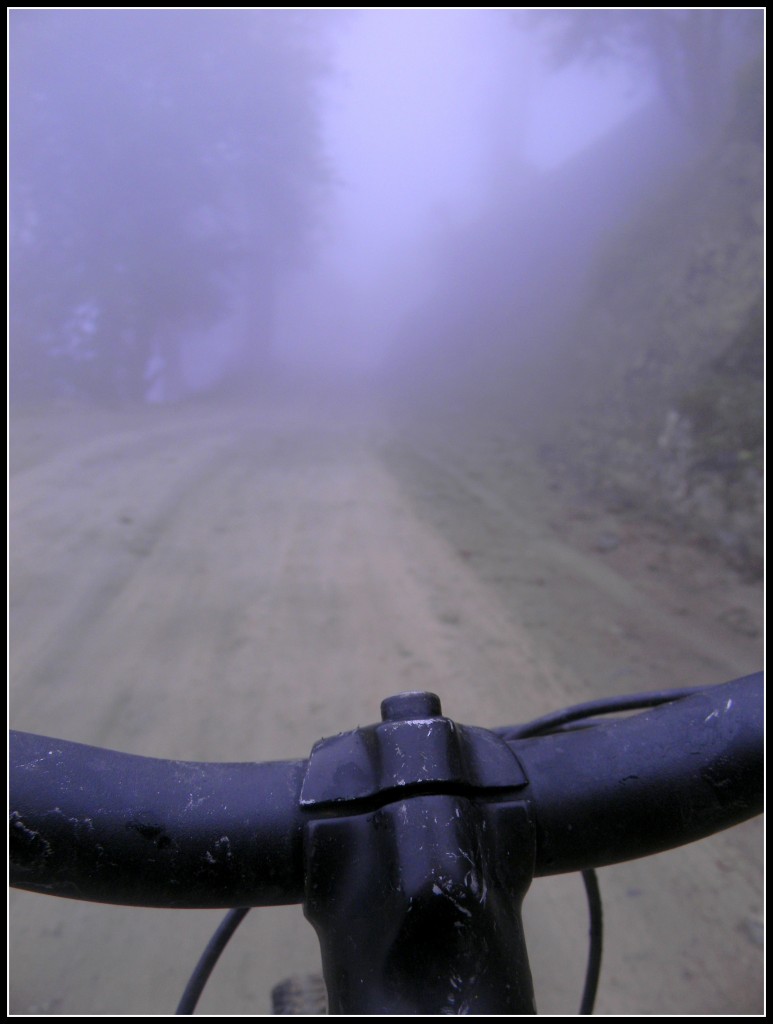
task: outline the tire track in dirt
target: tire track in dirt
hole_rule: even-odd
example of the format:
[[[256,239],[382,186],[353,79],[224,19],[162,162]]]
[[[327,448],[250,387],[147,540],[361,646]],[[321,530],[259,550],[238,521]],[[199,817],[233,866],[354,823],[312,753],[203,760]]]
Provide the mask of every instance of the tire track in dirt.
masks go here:
[[[23,676],[12,682],[11,712],[20,728],[28,717],[61,723],[58,695],[77,694],[98,679],[109,656],[86,661],[78,656],[115,606],[160,539],[169,534],[180,509],[221,470],[217,461],[229,444],[228,436],[216,435],[192,444],[165,435],[118,441],[112,458],[109,439],[73,449],[14,478],[10,530],[13,538],[29,538],[32,543],[11,545],[10,568],[11,583],[10,626],[13,639],[12,668]],[[152,480],[137,468],[149,460],[155,463]],[[84,719],[84,730],[94,724]]]
[[[414,499],[417,514],[447,536],[459,554],[468,558],[480,576],[498,591],[504,603],[527,618],[560,665],[573,664],[580,675],[594,678],[589,696],[604,696],[618,636],[631,641],[628,652],[638,644],[654,653],[657,670],[648,684],[625,671],[615,678],[616,690],[710,684],[760,670],[762,649],[754,634],[742,638],[712,622],[708,626],[696,615],[688,616],[679,595],[655,596],[641,576],[625,577],[594,551],[584,551],[556,536],[561,518],[555,499],[544,493],[545,482],[525,454],[508,460],[509,479],[490,468],[485,482],[456,455],[430,438],[421,445],[403,440],[389,446],[385,456]],[[512,478],[523,479],[525,498],[513,489]],[[579,645],[566,645],[564,633],[582,639]],[[541,508],[534,495],[540,491],[549,508]],[[453,493],[454,501],[446,504],[443,496]],[[688,587],[690,580],[678,581]]]

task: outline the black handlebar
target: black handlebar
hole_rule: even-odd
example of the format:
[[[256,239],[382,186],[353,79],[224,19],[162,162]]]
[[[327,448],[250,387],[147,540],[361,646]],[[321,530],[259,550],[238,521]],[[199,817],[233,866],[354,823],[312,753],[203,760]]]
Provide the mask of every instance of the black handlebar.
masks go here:
[[[533,821],[535,841],[534,875],[547,875],[628,860],[689,842],[761,813],[763,800],[763,676],[758,673],[625,719],[508,743],[484,730],[462,728],[437,714],[389,722],[319,743],[309,760],[251,764],[207,764],[155,760],[22,733],[11,733],[11,882],[15,887],[92,901],[145,906],[228,907],[298,903],[304,900],[304,831],[311,822],[343,815],[372,815],[406,797],[450,795],[490,806],[517,801]],[[399,778],[393,734],[415,743],[424,772]],[[319,765],[343,785],[341,802],[307,795],[319,792]],[[427,744],[444,729],[454,740],[427,768]]]
[[[518,742],[516,752],[530,782],[530,798],[535,809],[537,841],[537,875],[548,875],[607,865],[649,855],[703,838],[763,812],[763,732],[764,710],[763,673],[705,690],[623,720],[602,724],[580,731],[565,732]]]
[[[158,907],[227,907],[297,903],[303,899],[302,836],[304,817],[299,807],[305,761],[219,764],[168,761],[126,754],[24,733],[11,732],[11,884],[19,888],[97,902]]]

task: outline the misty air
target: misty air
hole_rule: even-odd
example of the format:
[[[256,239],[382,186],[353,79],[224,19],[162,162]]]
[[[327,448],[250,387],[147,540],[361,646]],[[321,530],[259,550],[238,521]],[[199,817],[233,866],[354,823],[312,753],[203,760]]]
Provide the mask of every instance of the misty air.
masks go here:
[[[437,693],[450,719],[481,728],[530,720],[578,702],[663,689],[710,686],[757,672],[763,666],[764,94],[763,9],[312,9],[17,8],[9,10],[9,703],[11,728],[155,758],[240,762],[307,758],[315,741],[379,720],[380,700],[407,690]],[[596,1011],[606,1014],[762,1013],[762,827],[758,819],[681,849],[601,871],[608,929]],[[9,921],[10,1011],[14,1015],[168,1014],[219,918],[218,911],[120,908],[13,891]],[[267,1014],[272,986],[284,978],[319,971],[320,945],[298,906],[273,906],[250,914],[213,974],[198,1013]],[[576,876],[536,879],[522,909],[539,1012],[573,1014],[582,988],[588,921]]]

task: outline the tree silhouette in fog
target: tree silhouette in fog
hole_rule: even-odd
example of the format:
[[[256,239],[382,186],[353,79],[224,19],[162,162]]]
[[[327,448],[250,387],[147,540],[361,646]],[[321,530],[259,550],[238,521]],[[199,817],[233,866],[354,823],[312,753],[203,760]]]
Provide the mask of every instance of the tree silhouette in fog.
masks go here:
[[[518,24],[538,31],[544,38],[550,63],[558,70],[573,63],[619,63],[650,76],[673,111],[696,136],[707,139],[715,135],[729,111],[735,78],[740,67],[762,49],[763,25],[761,9],[611,9],[561,9],[530,12],[516,15]]]
[[[299,259],[313,228],[327,177],[317,132],[315,88],[325,70],[306,12],[185,10],[16,10],[11,14],[10,111],[11,181],[11,373],[17,390],[141,399],[147,391],[149,366],[154,359],[172,375],[187,328],[212,323],[241,307],[242,373],[257,373],[267,341],[269,310],[278,279]]]

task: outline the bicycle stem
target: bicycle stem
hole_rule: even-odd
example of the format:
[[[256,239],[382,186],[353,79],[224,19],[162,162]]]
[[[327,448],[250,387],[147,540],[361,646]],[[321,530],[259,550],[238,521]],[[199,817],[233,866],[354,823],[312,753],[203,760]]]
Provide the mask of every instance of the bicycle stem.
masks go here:
[[[330,1012],[374,1014],[537,1013],[521,918],[521,903],[533,877],[536,841],[534,823],[526,803],[517,799],[517,790],[526,783],[512,750],[487,731],[460,726],[441,716],[439,699],[432,694],[410,693],[390,698],[382,704],[383,723],[320,742],[312,753],[302,791],[302,805],[316,813],[304,830],[306,892],[303,910],[319,934]]]
[[[10,880],[17,887],[61,896],[138,906],[239,907],[301,903],[320,937],[331,1011],[349,1013],[534,1013],[534,1000],[521,923],[521,904],[532,877],[590,868],[656,853],[692,841],[751,818],[763,810],[764,681],[761,673],[689,695],[627,718],[541,736],[517,726],[523,737],[510,740],[484,729],[458,725],[442,715],[438,697],[425,693],[399,694],[382,702],[382,723],[319,741],[308,760],[252,764],[204,764],[144,758],[23,733],[11,733]]]

